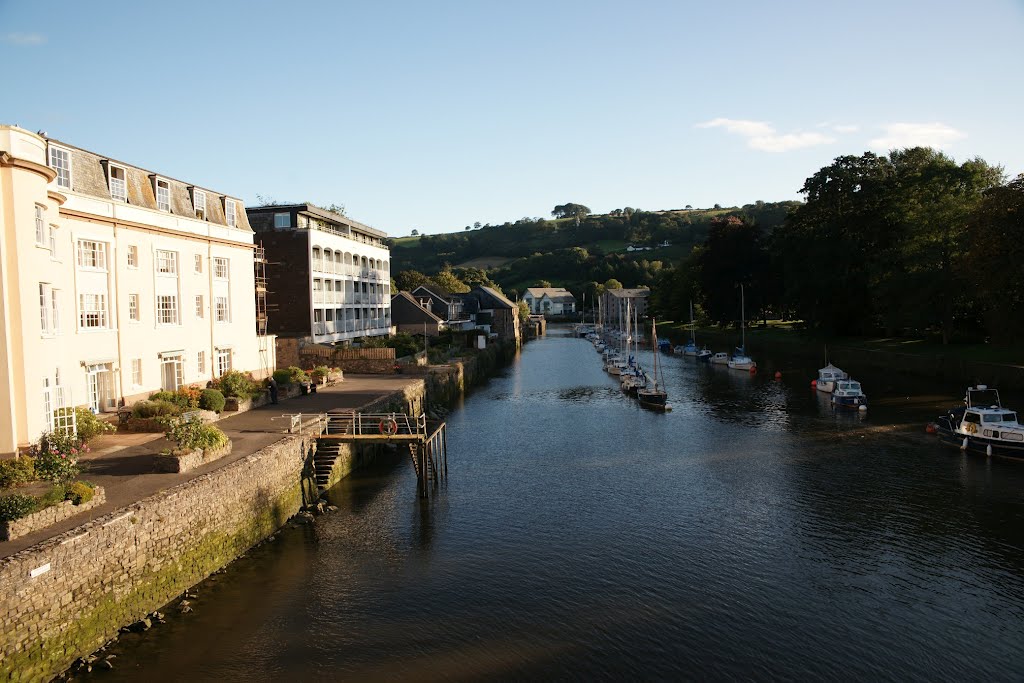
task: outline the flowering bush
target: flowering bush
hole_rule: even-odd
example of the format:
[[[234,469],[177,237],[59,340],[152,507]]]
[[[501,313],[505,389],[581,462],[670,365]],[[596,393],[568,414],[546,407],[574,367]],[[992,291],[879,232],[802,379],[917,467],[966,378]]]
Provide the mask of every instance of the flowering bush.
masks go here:
[[[236,370],[228,370],[219,378],[213,382],[215,388],[219,389],[225,397],[235,397],[241,399],[252,398],[262,393],[262,387],[247,373],[243,373]]]
[[[16,493],[0,497],[0,521],[6,521],[18,519],[28,515],[36,510],[38,506],[36,499],[32,496]]]
[[[85,408],[79,407],[75,408],[77,433],[82,440],[87,442],[97,436],[116,431],[116,426],[110,423],[100,419],[91,411]]]
[[[191,386],[182,386],[177,390],[176,395],[180,404],[184,410],[194,410],[198,409],[202,390],[200,388]]]
[[[58,483],[65,483],[74,479],[79,473],[78,459],[83,454],[89,452],[89,446],[78,436],[60,433],[50,433],[43,436],[38,444],[30,450],[30,454],[34,459],[34,468],[36,475],[42,479]]]

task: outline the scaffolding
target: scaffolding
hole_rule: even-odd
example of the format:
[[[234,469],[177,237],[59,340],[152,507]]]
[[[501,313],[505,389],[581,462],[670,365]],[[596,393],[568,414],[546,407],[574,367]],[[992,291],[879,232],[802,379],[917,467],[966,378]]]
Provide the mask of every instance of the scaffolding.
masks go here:
[[[271,372],[269,341],[267,336],[268,322],[266,259],[265,249],[261,241],[255,248],[254,257],[254,268],[256,308],[256,320],[260,368],[263,376],[269,376]]]

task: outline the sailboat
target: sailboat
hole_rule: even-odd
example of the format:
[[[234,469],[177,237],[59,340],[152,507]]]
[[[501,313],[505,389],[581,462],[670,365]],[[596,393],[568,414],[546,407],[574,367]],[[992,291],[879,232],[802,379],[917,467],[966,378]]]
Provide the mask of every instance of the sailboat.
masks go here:
[[[637,397],[640,403],[647,407],[662,410],[671,410],[667,403],[667,393],[664,389],[664,382],[658,361],[658,354],[654,352],[653,356],[654,360],[653,371],[650,377],[651,382],[651,386],[645,387],[638,390]],[[657,339],[656,328],[656,322],[652,317],[652,339]]]
[[[695,329],[693,309],[692,299],[690,302],[690,339],[683,348],[682,355],[694,357],[698,355],[698,349],[695,340]]]
[[[752,372],[756,372],[756,362],[746,354],[745,343],[745,301],[743,285],[741,283],[741,345],[737,347],[732,357],[728,362],[728,367],[732,369],[744,370]]]

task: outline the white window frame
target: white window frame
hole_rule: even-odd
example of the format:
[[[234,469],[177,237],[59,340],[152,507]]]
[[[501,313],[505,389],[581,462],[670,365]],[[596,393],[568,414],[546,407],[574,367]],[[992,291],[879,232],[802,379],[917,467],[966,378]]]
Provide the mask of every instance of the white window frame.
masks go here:
[[[160,177],[154,177],[154,191],[156,203],[156,208],[161,211],[170,213],[171,209],[170,184],[169,181]],[[166,190],[166,209],[161,203],[160,197],[162,188]]]
[[[79,329],[84,331],[95,330],[108,330],[107,298],[105,293],[79,293]],[[97,324],[86,324],[94,320]]]
[[[274,228],[276,229],[291,228],[291,214],[286,212],[284,213],[274,213]]]
[[[130,321],[135,322],[140,322],[139,301],[139,295],[136,293],[128,293],[128,316]]]
[[[197,218],[204,220],[207,218],[207,212],[206,193],[200,190],[193,189],[193,200],[194,210]]]
[[[57,231],[59,226],[53,223],[49,224],[48,235],[49,249],[51,253],[51,259],[58,260],[57,239]]]
[[[90,239],[78,239],[76,247],[76,262],[80,270],[100,271],[107,272],[107,243],[98,240]]]
[[[237,221],[236,206],[237,202],[233,199],[225,197],[224,205],[226,221],[226,225],[233,228],[236,227]]]
[[[178,252],[168,250],[158,249],[155,251],[156,259],[156,271],[159,276],[177,276],[178,272]]]
[[[224,373],[232,369],[232,364],[231,360],[232,352],[232,348],[216,348],[214,360],[217,377],[223,376]]]
[[[138,269],[139,265],[139,253],[137,245],[128,245],[127,250],[127,267],[130,269]]]
[[[215,317],[215,321],[219,323],[230,323],[230,302],[228,296],[217,296],[214,301]]]
[[[127,191],[127,169],[122,166],[108,162],[108,186],[112,200],[127,203],[128,196]],[[115,171],[120,171],[122,178],[115,178]],[[119,192],[114,191],[116,186]]]
[[[194,254],[194,274],[203,274],[203,256],[200,254]]]
[[[142,358],[136,358],[131,360],[131,379],[134,387],[142,387]]]
[[[205,351],[199,351],[197,354],[197,373],[201,374],[205,374]]]
[[[157,325],[163,326],[170,325],[175,325],[179,324],[177,294],[156,294],[156,317]]]
[[[46,210],[45,206],[39,204],[35,204],[35,240],[36,246],[46,248]]]
[[[230,270],[229,259],[225,257],[213,257],[213,268],[214,278],[225,280],[229,278]]]
[[[204,299],[203,295],[195,295],[195,311],[196,317],[201,319],[204,318],[204,313],[205,309],[204,304]]]
[[[72,186],[72,156],[70,150],[50,143],[48,155],[49,166],[57,172],[56,182],[58,187],[71,190]],[[63,154],[63,159],[59,158]]]
[[[51,301],[52,303],[51,286],[49,283],[39,283],[38,287],[40,308],[41,336],[47,337],[53,335]]]

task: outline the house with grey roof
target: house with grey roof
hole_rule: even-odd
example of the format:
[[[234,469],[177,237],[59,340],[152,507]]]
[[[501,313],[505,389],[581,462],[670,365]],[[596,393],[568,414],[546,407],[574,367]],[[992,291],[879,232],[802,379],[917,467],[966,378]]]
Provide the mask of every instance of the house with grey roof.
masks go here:
[[[563,288],[552,288],[532,287],[526,289],[522,298],[528,305],[532,314],[563,315],[576,312],[576,301],[574,296],[567,290]]]

